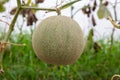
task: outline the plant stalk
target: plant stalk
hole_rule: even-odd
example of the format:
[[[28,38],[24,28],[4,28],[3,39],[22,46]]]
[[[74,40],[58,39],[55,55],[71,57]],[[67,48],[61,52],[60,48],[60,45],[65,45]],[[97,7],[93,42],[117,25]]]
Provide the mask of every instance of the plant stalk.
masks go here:
[[[17,10],[13,19],[11,23],[8,31],[4,39],[5,42],[7,42],[11,34],[14,29],[14,26],[18,16],[21,9],[22,8],[17,8]]]
[[[14,26],[18,16],[21,9],[20,7],[21,5],[20,0],[17,0],[17,3],[18,7],[14,17],[9,27],[9,29],[7,33],[4,38],[4,41],[7,42],[11,34],[14,29]],[[3,50],[0,54],[0,73],[1,75],[4,71],[2,65],[2,63],[4,52]]]
[[[21,9],[30,9],[37,10],[50,11],[56,11],[56,9],[54,8],[43,8],[33,7],[25,6],[21,6]]]

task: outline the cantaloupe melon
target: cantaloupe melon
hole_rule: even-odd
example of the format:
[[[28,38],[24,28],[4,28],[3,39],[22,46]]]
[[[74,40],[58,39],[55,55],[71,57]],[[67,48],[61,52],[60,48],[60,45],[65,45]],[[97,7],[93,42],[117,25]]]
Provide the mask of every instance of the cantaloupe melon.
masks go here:
[[[41,22],[40,23],[36,28],[33,33],[32,40],[32,45],[36,55],[42,60],[47,63],[51,64],[60,65],[66,65],[74,63],[80,56],[82,53],[84,48],[85,42],[84,38],[83,33],[78,23],[72,19],[68,17],[64,16],[52,16],[47,18]]]

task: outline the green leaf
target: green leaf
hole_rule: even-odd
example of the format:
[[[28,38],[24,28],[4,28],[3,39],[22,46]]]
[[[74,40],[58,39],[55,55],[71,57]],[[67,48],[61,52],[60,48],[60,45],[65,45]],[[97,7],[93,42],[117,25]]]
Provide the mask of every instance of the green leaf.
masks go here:
[[[107,7],[101,4],[98,10],[97,14],[99,19],[107,18],[108,16],[112,17],[110,12],[107,8]]]
[[[6,11],[5,10],[5,6],[4,8],[3,4],[0,3],[0,12]]]
[[[75,0],[73,1],[72,1],[60,7],[60,9],[65,9],[69,7],[73,4],[81,0]]]
[[[10,0],[0,0],[0,12],[4,12],[5,11],[5,7],[3,5]]]
[[[0,4],[4,4],[10,0],[0,0]]]
[[[32,0],[28,0],[26,5],[30,5],[31,1]]]

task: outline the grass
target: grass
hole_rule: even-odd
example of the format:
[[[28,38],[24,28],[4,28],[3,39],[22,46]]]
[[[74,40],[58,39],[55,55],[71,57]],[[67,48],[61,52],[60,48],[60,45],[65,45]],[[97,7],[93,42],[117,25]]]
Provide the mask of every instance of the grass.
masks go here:
[[[110,80],[111,77],[115,74],[119,74],[120,72],[120,61],[119,63],[120,55],[120,51],[119,46],[120,48],[120,42],[116,41],[115,41],[113,46],[110,49],[109,47],[109,43],[104,44],[103,41],[100,41],[101,45],[102,45],[102,49],[97,52],[93,52],[95,51],[92,49],[85,51],[84,52],[79,59],[79,60],[74,63],[75,64],[64,66],[59,66],[47,64],[36,57],[36,56],[32,48],[31,39],[31,35],[27,34],[23,34],[25,35],[18,35],[18,39],[14,36],[11,37],[11,42],[18,43],[25,43],[28,45],[24,47],[13,46],[11,47],[11,51],[4,54],[4,58],[3,62],[4,70],[5,70],[4,74],[0,75],[0,80]]]

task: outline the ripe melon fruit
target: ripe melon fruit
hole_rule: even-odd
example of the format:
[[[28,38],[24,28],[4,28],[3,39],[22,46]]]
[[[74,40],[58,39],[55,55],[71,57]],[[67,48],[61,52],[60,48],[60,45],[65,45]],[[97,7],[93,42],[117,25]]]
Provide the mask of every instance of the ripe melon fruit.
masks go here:
[[[33,33],[32,39],[32,43],[33,49],[38,57],[39,58],[47,63],[51,64],[60,65],[66,65],[74,63],[80,56],[82,53],[84,48],[85,42],[84,38],[83,33],[80,27],[77,23],[77,22],[70,18],[65,16],[51,16],[41,22],[36,28]]]

